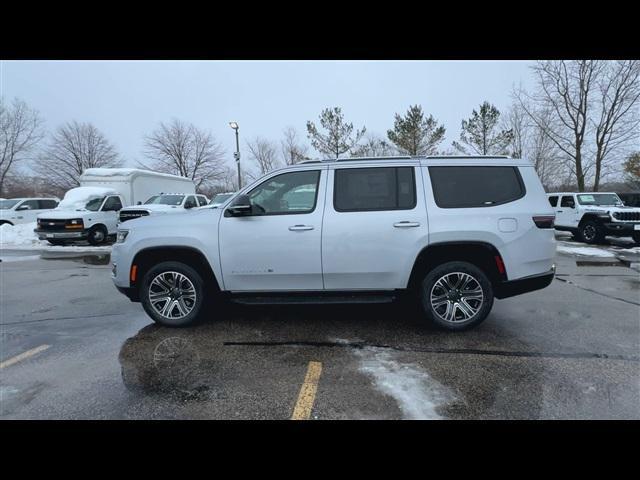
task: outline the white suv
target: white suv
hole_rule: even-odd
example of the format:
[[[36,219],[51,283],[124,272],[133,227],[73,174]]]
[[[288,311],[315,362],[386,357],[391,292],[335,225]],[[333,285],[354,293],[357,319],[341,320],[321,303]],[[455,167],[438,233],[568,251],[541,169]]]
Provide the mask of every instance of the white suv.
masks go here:
[[[36,222],[38,214],[54,209],[59,205],[59,199],[55,198],[15,198],[11,199],[4,199],[0,200],[0,225],[4,224],[15,225]]]
[[[142,205],[131,206],[121,209],[119,216],[119,220],[121,223],[126,221],[145,216],[158,214],[177,213],[183,213],[191,209],[206,206],[209,202],[206,196],[198,194],[172,193],[162,193],[151,197]]]
[[[572,232],[577,240],[592,244],[603,243],[605,236],[632,237],[636,244],[640,245],[640,208],[634,207],[626,207],[616,193],[598,192],[588,193],[563,192],[548,194],[548,199],[551,206],[555,208],[556,220],[554,229]]]
[[[395,157],[307,162],[273,171],[243,189],[226,206],[201,209],[182,216],[178,229],[172,215],[135,219],[121,226],[112,254],[114,284],[133,301],[140,301],[148,315],[157,322],[169,326],[184,326],[201,318],[223,298],[247,304],[321,302],[388,302],[405,290],[420,297],[426,317],[445,328],[459,330],[479,324],[487,317],[495,298],[504,298],[549,286],[554,276],[554,215],[533,166],[529,162],[505,157]]]

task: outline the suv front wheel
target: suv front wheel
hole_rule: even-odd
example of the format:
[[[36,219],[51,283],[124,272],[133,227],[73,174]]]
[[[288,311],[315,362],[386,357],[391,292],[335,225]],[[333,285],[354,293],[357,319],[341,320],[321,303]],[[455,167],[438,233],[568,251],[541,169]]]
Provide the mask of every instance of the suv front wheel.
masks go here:
[[[473,327],[485,320],[492,307],[494,297],[491,283],[483,271],[471,263],[458,261],[454,261],[437,266],[427,274],[423,281],[420,294],[423,307],[428,318],[437,325],[446,329],[458,331]]]
[[[591,244],[603,243],[605,237],[601,227],[596,221],[592,220],[586,220],[579,228],[579,237],[582,241],[586,243]]]
[[[191,267],[180,262],[169,262],[161,263],[150,269],[144,276],[140,291],[140,299],[145,312],[156,322],[165,326],[178,327],[186,326],[197,322],[201,317],[204,310],[204,282],[200,275]]]

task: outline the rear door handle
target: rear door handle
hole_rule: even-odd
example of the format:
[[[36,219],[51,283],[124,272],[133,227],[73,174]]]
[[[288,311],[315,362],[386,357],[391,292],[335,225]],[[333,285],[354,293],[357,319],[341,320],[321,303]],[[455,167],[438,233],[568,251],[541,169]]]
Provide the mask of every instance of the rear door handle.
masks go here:
[[[395,223],[392,225],[396,228],[402,228],[417,227],[421,226],[419,222],[402,221],[400,222]]]
[[[293,225],[295,226],[290,226],[289,229],[291,231],[302,231],[313,230],[314,228],[313,226],[305,225]]]

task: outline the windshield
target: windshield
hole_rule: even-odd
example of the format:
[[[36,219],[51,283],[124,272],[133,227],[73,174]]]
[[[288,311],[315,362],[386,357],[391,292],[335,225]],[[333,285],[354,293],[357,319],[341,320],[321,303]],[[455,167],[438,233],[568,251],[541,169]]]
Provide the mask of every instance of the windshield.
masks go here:
[[[223,203],[233,195],[233,193],[228,193],[230,194],[218,194],[214,197],[210,203],[210,205],[219,205]]]
[[[16,205],[19,201],[20,200],[0,200],[0,209],[4,210],[5,209],[9,209]]]
[[[615,194],[580,194],[582,195],[577,195],[579,203],[582,205],[611,206],[618,206],[623,204],[619,197]]]
[[[98,211],[105,197],[101,197],[99,198],[95,198],[89,201],[85,206],[86,209],[90,211]]]
[[[154,196],[145,202],[145,204],[154,204],[173,205],[177,206],[181,204],[184,198],[184,195],[157,195],[159,196]]]

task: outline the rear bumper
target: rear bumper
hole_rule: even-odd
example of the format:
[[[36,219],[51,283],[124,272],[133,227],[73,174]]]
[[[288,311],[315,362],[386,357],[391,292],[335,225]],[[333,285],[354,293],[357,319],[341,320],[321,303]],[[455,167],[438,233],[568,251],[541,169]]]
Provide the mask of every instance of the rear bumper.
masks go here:
[[[34,231],[40,240],[53,239],[86,239],[88,236],[88,231],[84,230],[80,231],[60,231],[42,230],[34,229]]]
[[[540,274],[529,276],[514,280],[503,282],[496,287],[494,294],[495,298],[502,299],[507,298],[544,288],[550,285],[555,275],[555,264],[550,271]]]
[[[635,225],[640,227],[640,222],[608,222],[603,224],[607,235],[616,236],[631,236],[634,232],[640,234],[640,229],[636,230],[635,229]]]

